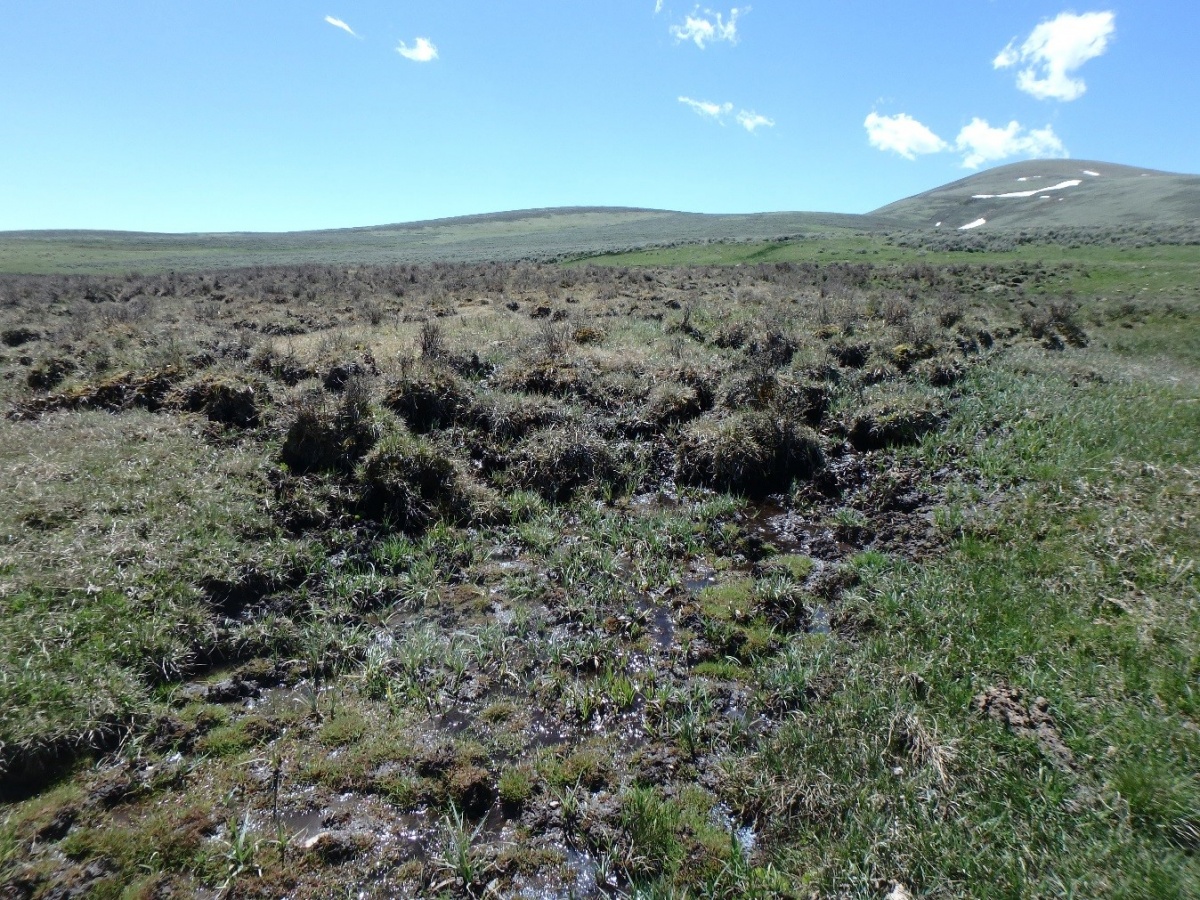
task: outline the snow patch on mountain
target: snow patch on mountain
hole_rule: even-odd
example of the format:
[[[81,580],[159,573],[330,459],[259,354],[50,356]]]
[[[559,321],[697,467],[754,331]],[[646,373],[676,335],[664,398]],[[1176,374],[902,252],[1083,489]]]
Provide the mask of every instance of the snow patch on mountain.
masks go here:
[[[1078,179],[1065,181],[1053,186],[1027,191],[1022,191],[997,194],[979,194],[973,195],[973,199],[993,199],[1026,198],[1032,197],[1042,192],[1061,190],[1081,185],[1083,181]]]

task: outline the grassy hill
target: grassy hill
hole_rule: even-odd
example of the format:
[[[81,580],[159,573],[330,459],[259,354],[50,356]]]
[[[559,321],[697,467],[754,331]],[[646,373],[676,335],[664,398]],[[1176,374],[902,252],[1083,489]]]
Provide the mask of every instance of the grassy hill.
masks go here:
[[[1116,227],[1134,225],[1182,225],[1200,220],[1200,176],[1177,174],[1099,162],[1067,159],[1022,162],[998,167],[880,208],[871,215],[898,221],[909,227],[959,229],[985,219],[977,228]]]
[[[369,227],[280,233],[213,233],[169,234],[108,231],[0,231],[0,274],[94,274],[184,272],[251,267],[312,264],[342,266],[442,262],[510,262],[525,259],[552,260],[652,252],[655,263],[691,262],[710,255],[705,245],[712,243],[772,242],[779,238],[818,235],[836,242],[802,242],[834,253],[875,251],[881,243],[870,236],[912,229],[933,229],[952,234],[975,222],[974,233],[1031,229],[1157,227],[1200,223],[1200,177],[1080,160],[1028,161],[996,168],[889,205],[866,215],[802,212],[719,215],[618,207],[572,207],[524,210]],[[772,258],[779,248],[769,243],[752,251]],[[726,253],[741,254],[739,247],[728,247]]]
[[[890,224],[871,217],[829,213],[772,213],[737,215],[714,215],[631,208],[575,207],[518,211],[361,228],[281,233],[225,233],[169,234],[104,231],[36,231],[0,233],[0,272],[28,274],[192,271],[264,265],[362,265],[399,263],[509,261],[609,253],[676,243],[702,243],[715,240],[763,240],[800,233],[849,233],[884,230]]]

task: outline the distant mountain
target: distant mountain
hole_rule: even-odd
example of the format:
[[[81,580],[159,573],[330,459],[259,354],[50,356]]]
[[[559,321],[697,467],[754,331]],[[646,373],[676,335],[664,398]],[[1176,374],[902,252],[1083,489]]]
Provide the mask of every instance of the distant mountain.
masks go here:
[[[870,215],[891,219],[909,227],[972,230],[976,228],[994,229],[1185,224],[1200,221],[1200,176],[1170,173],[1107,163],[1069,159],[1030,161],[998,167],[882,207]]]

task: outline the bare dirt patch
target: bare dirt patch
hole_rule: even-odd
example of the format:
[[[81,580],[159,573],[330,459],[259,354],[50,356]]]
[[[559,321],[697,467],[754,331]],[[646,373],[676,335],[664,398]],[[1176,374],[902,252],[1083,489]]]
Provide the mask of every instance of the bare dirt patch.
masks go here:
[[[1049,701],[1043,697],[1029,698],[1021,689],[1001,686],[990,688],[975,698],[975,709],[992,720],[999,723],[1016,736],[1035,740],[1046,755],[1059,768],[1070,770],[1074,768],[1074,757],[1070,748],[1066,746],[1051,714]]]

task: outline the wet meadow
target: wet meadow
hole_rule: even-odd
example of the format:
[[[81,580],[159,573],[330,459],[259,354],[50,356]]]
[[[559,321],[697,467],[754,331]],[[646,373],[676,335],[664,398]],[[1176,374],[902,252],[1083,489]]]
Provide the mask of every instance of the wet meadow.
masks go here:
[[[0,821],[0,897],[1188,897],[1200,890],[1200,574],[1200,256],[1192,246],[922,250],[864,237],[865,251],[821,257],[801,243],[687,248],[583,261],[251,268],[178,274],[0,276]]]

